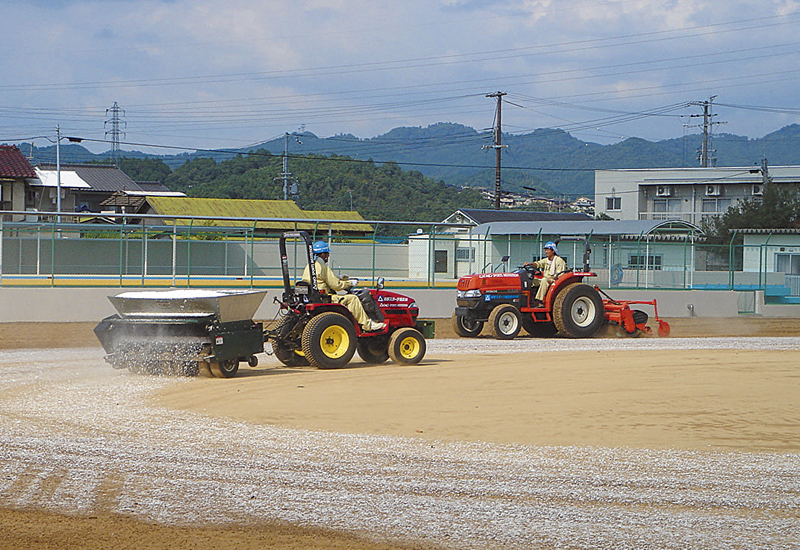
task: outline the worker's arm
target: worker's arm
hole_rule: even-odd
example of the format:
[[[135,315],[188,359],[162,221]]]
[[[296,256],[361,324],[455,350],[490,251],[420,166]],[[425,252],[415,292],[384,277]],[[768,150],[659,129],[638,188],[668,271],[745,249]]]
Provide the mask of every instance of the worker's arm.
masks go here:
[[[318,278],[322,280],[332,292],[336,292],[348,289],[352,287],[352,282],[348,280],[342,280],[337,277],[336,276],[327,264],[323,264],[321,269],[318,269]]]

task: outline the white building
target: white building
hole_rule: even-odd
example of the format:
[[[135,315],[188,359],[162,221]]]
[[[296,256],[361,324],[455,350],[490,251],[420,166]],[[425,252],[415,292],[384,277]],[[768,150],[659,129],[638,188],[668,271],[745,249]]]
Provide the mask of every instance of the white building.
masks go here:
[[[605,214],[617,220],[661,220],[676,219],[699,225],[705,218],[721,214],[738,202],[760,196],[763,191],[764,175],[760,166],[747,167],[641,169],[599,170],[595,172],[595,208],[597,215]],[[800,183],[800,166],[776,166],[768,168],[769,177],[776,184]]]

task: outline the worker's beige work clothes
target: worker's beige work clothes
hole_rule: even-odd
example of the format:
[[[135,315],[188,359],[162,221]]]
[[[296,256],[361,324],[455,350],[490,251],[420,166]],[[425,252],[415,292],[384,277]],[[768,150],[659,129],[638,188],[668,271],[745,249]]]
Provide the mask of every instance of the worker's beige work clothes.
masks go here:
[[[540,280],[536,279],[533,280],[539,282],[539,286],[535,298],[543,302],[550,285],[555,281],[558,275],[567,270],[567,266],[564,259],[556,255],[552,261],[545,257],[532,264],[542,271],[544,277]]]
[[[348,289],[352,287],[352,283],[346,280],[342,280],[337,277],[325,262],[318,259],[315,261],[317,286],[320,292],[331,297],[332,302],[343,304],[353,315],[358,323],[364,330],[368,330],[370,322],[370,318],[365,312],[358,296],[352,294],[338,295],[338,291]],[[310,284],[310,271],[307,265],[301,278]]]

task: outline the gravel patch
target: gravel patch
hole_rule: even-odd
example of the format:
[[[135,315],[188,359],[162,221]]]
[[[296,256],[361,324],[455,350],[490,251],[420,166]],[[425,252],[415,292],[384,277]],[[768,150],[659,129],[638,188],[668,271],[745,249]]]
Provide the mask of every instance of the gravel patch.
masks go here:
[[[603,548],[669,549],[800,548],[800,454],[789,454],[571,447],[541,447],[461,442],[435,442],[387,436],[365,436],[286,429],[217,419],[151,406],[148,396],[165,386],[192,382],[186,379],[135,375],[106,366],[99,349],[19,350],[0,354],[0,507],[45,508],[66,513],[88,514],[106,511],[171,525],[240,524],[279,521],[359,532],[377,540],[415,540],[457,549]],[[800,338],[649,339],[548,340],[549,350],[734,349],[800,349]],[[506,342],[458,339],[429,341],[429,353],[506,353],[541,350],[541,340],[523,339]]]

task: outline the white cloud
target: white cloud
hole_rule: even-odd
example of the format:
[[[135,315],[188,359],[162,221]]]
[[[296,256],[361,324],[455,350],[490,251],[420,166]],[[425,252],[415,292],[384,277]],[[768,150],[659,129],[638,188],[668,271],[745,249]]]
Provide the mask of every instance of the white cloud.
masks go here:
[[[20,53],[0,59],[2,102],[0,109],[0,141],[62,125],[102,137],[104,109],[116,101],[127,111],[129,140],[204,146],[224,146],[248,143],[280,134],[303,123],[322,136],[341,132],[370,137],[400,124],[425,125],[447,120],[482,128],[491,124],[493,105],[482,94],[503,89],[523,108],[508,112],[509,128],[529,129],[552,124],[552,120],[591,121],[605,116],[602,110],[637,111],[718,95],[719,104],[797,106],[800,51],[795,38],[800,21],[798,1],[786,0],[760,2],[711,0],[658,2],[646,0],[526,0],[499,2],[460,0],[390,2],[328,0],[251,2],[244,0],[131,0],[120,2],[73,0],[66,2],[2,2],[6,29],[5,39]],[[755,137],[786,123],[787,117],[732,109],[725,113],[726,130]],[[653,117],[613,128],[616,133],[658,139],[681,135],[682,121],[677,117]],[[750,79],[730,80],[736,75],[753,75]]]

